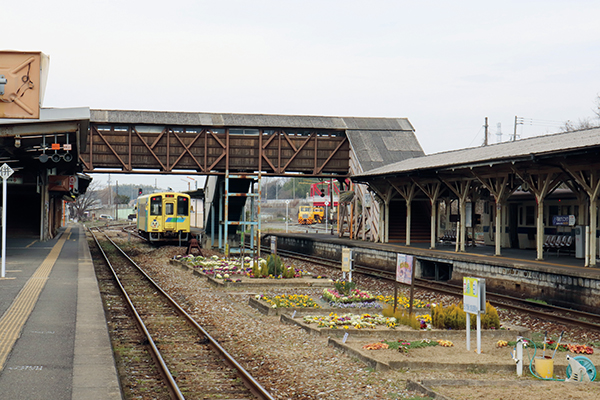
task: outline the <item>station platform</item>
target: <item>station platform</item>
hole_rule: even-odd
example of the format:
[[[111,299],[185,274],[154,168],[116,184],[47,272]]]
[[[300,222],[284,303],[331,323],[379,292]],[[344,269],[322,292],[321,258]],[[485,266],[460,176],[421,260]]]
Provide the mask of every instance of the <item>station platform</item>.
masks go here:
[[[535,249],[524,249],[502,248],[500,257],[495,255],[495,247],[481,244],[473,246],[467,246],[465,252],[456,252],[454,244],[444,244],[438,243],[434,249],[430,249],[430,243],[412,243],[409,247],[402,243],[377,243],[344,237],[340,238],[327,232],[286,233],[264,230],[262,236],[274,235],[279,237],[302,238],[321,243],[329,243],[345,247],[371,249],[396,253],[404,253],[421,257],[425,257],[455,261],[479,262],[491,265],[508,266],[515,268],[524,268],[536,270],[554,270],[558,273],[567,272],[580,276],[600,278],[600,259],[596,268],[584,267],[584,260],[575,258],[572,254],[552,250],[544,252],[544,260],[536,260],[537,254]]]
[[[78,224],[68,224],[53,241],[41,242],[35,237],[7,237],[5,278],[0,279],[0,399],[122,399],[119,383],[98,286],[83,226]]]
[[[486,288],[493,292],[516,294],[524,298],[547,302],[554,305],[596,313],[600,305],[600,264],[594,267],[584,267],[584,260],[564,252],[548,251],[544,253],[542,260],[537,260],[536,250],[502,248],[500,257],[495,255],[495,246],[476,245],[467,247],[464,252],[457,252],[455,245],[442,245],[433,249],[429,249],[429,243],[414,243],[408,246],[402,243],[376,243],[339,237],[323,232],[286,233],[263,231],[262,242],[263,246],[270,246],[272,237],[277,237],[277,249],[327,258],[342,260],[343,247],[353,249],[352,258],[357,266],[366,266],[390,273],[396,273],[397,255],[412,256],[416,263],[415,276],[426,279],[459,282],[465,277],[476,277],[486,279]]]

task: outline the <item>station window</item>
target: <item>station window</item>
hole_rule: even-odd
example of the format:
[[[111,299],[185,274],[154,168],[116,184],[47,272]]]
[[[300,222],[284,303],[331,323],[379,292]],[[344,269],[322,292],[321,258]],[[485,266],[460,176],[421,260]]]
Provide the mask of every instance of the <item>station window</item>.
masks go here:
[[[177,215],[186,216],[189,214],[189,201],[187,197],[178,196],[177,201]]]
[[[160,196],[153,196],[152,198],[151,196],[150,207],[150,215],[162,215],[162,197]]]
[[[533,206],[526,206],[526,225],[528,226],[535,225],[535,207]]]
[[[165,215],[173,215],[174,208],[174,204],[172,203],[166,203],[165,206]]]

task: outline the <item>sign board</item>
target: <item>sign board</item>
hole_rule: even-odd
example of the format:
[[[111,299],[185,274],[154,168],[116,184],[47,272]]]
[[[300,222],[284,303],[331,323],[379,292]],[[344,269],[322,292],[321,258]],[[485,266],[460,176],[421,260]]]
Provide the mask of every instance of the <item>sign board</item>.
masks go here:
[[[403,283],[408,285],[412,284],[413,257],[412,255],[397,254],[396,279],[397,282]]]
[[[469,228],[473,226],[472,215],[473,215],[472,202],[467,202],[465,205],[465,227]]]
[[[479,278],[463,277],[463,308],[466,313],[466,347],[469,352],[470,350],[470,315],[475,313],[477,320],[477,354],[481,354],[481,314],[485,313],[486,305],[486,296],[485,279]]]
[[[330,202],[328,201],[326,201],[324,202],[325,206],[329,206]]]
[[[552,225],[557,226],[574,226],[576,222],[576,218],[575,215],[554,215],[552,218]]]
[[[40,108],[43,100],[47,76],[49,61],[48,56],[40,52],[0,51],[0,118],[17,119],[40,119]]]
[[[485,279],[481,278],[477,278],[463,277],[463,308],[465,312],[473,314],[481,313],[485,313],[486,299]]]
[[[277,254],[277,238],[276,236],[272,236],[270,237],[271,253],[273,254]]]
[[[4,180],[8,179],[14,172],[14,171],[8,164],[4,163],[0,168],[0,177]]]
[[[342,251],[342,272],[350,272],[352,268],[352,250],[348,248],[343,248]]]

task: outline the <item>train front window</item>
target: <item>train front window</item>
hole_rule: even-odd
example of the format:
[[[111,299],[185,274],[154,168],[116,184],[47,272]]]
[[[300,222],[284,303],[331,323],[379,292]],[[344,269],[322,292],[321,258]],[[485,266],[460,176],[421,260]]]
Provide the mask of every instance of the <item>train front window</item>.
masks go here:
[[[166,203],[165,206],[165,215],[173,215],[174,208],[174,204],[172,203]]]
[[[181,196],[177,198],[177,215],[184,216],[188,216],[189,212],[189,201],[187,197],[181,197]]]
[[[160,196],[152,196],[150,202],[150,215],[157,216],[163,215],[162,214],[162,197]]]

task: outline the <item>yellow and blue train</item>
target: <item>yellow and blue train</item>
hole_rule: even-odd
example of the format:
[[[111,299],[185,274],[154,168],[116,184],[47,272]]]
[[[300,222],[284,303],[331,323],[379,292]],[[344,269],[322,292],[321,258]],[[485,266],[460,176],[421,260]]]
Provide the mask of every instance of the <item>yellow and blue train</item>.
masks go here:
[[[152,242],[161,242],[177,240],[184,241],[188,240],[190,233],[190,196],[184,193],[170,192],[161,192],[138,197],[136,202],[137,222],[137,227],[139,234],[145,237]]]

